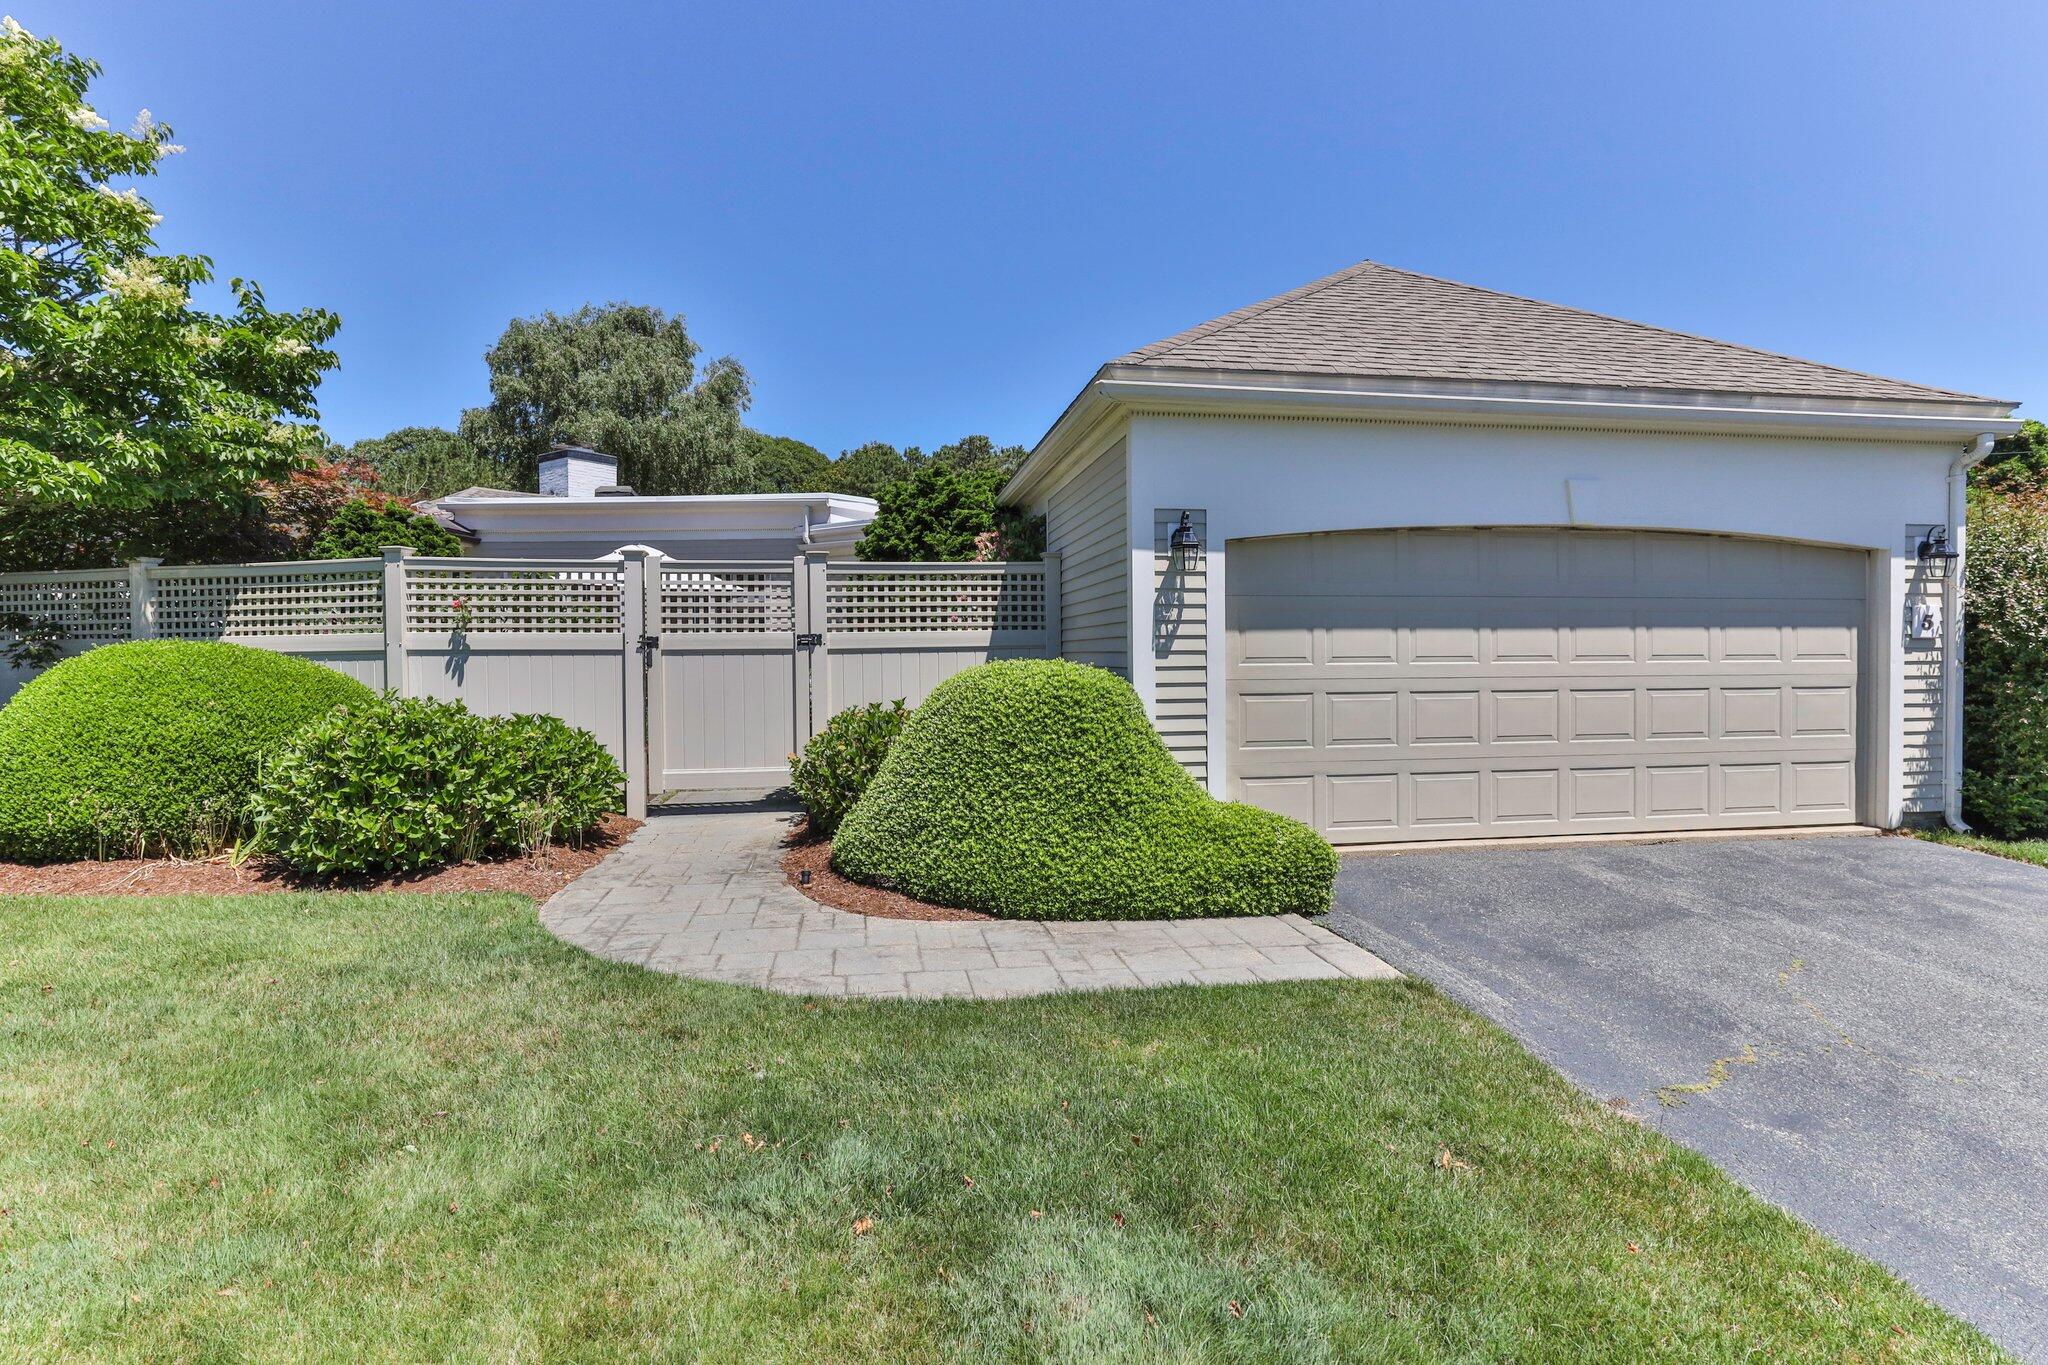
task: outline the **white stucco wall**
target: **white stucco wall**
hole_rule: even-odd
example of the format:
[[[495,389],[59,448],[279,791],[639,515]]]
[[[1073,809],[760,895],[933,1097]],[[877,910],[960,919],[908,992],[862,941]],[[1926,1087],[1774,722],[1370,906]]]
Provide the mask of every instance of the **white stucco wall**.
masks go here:
[[[1209,636],[1209,780],[1213,791],[1227,790],[1222,604],[1228,589],[1228,542],[1233,539],[1334,530],[1437,526],[1589,526],[1725,533],[1807,541],[1872,551],[1868,639],[1873,724],[1865,818],[1895,825],[1906,802],[1904,621],[1906,582],[1905,527],[1946,521],[1946,471],[1962,445],[1399,423],[1386,421],[1134,415],[1128,437],[1131,600],[1136,612],[1149,613],[1153,597],[1155,513],[1177,507],[1205,509],[1207,587],[1217,628]],[[1133,650],[1132,681],[1149,708],[1157,702],[1156,660],[1150,650]]]

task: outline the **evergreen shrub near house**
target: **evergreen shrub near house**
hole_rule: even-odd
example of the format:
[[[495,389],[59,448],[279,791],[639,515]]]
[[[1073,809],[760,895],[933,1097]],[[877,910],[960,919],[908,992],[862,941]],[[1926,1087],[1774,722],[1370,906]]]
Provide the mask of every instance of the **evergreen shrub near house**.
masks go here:
[[[338,707],[369,703],[375,695],[361,683],[306,660],[227,643],[150,640],[104,646],[56,664],[24,686],[0,712],[0,858],[31,861],[212,852],[247,830],[248,802],[262,760],[305,726]]]
[[[791,759],[792,788],[807,814],[811,833],[830,835],[864,793],[910,715],[902,699],[887,703],[875,703],[842,710]]]
[[[1972,495],[1966,565],[1964,636],[1964,818],[1988,834],[2010,839],[2048,834],[2048,497],[2037,493],[2005,497]]]
[[[1057,919],[1167,918],[1325,911],[1338,867],[1335,852],[1315,832],[1295,821],[1250,806],[1215,801],[1185,774],[1165,748],[1128,683],[1106,671],[1056,660],[1019,660],[981,665],[946,680],[918,707],[864,794],[838,828],[833,865],[849,877],[937,903],[1018,918]]]
[[[426,556],[453,557],[462,554],[461,540],[431,518],[390,502],[376,503],[358,498],[341,506],[312,545],[311,558],[320,559],[376,558],[386,546],[407,546]]]
[[[594,737],[551,716],[481,717],[456,702],[388,697],[336,712],[301,733],[266,765],[253,805],[260,849],[308,874],[413,872],[502,853],[538,853],[557,841],[580,842],[606,813],[622,807],[624,779],[616,763]]]

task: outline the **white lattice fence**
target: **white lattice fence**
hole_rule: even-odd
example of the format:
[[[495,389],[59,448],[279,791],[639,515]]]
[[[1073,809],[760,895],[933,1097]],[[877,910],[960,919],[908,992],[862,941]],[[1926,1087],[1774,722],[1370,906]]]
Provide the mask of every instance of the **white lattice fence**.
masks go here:
[[[622,629],[623,570],[619,564],[561,561],[407,559],[404,568],[405,617],[408,630],[425,633],[616,634]]]
[[[663,566],[660,576],[660,627],[663,632],[693,634],[790,632],[794,629],[796,576],[793,564],[745,562],[727,564],[669,563]]]
[[[1047,619],[1046,575],[1042,564],[826,565],[826,630],[856,634],[957,632],[1042,633]]]
[[[0,613],[17,614],[56,624],[71,641],[87,645],[127,640],[131,633],[130,573],[124,569],[0,575]]]
[[[277,564],[156,568],[149,572],[154,591],[150,610],[156,636],[190,640],[303,639],[347,635],[382,636],[384,611],[381,560],[359,560]]]

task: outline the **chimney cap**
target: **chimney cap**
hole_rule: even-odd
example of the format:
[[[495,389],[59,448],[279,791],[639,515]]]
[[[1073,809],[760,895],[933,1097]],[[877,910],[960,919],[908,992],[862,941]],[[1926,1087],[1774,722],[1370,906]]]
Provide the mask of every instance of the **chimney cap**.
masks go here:
[[[553,444],[544,459],[572,456],[606,462],[616,467],[618,457],[583,446],[557,442]]]

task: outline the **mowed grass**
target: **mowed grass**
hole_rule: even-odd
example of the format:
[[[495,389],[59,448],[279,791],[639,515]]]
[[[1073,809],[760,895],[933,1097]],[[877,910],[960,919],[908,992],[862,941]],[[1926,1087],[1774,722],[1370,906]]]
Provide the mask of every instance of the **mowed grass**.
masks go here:
[[[1932,842],[1945,844],[2048,867],[2048,839],[2008,840],[1975,834],[1965,834],[1946,829],[1916,831],[1918,836]]]
[[[1888,1275],[1744,1193],[1705,1162],[1587,1101],[1494,1028],[1420,984],[1331,983],[1119,993],[994,1004],[811,1003],[603,964],[549,937],[517,897],[305,895],[234,898],[0,901],[0,1349],[7,1359],[642,1360],[822,1361],[1996,1359],[1994,1348]]]

